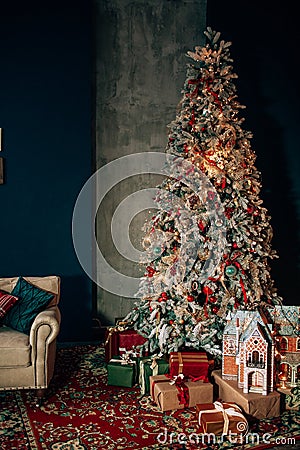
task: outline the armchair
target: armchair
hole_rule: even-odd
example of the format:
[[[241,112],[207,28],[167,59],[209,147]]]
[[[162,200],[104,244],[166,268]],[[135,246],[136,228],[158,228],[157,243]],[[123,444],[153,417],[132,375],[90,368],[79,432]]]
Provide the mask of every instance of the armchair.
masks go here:
[[[45,277],[22,277],[27,281],[33,285],[54,294],[53,298],[47,307],[36,316],[31,326],[29,335],[26,334],[4,325],[0,327],[0,390],[25,389],[35,389],[37,394],[38,404],[41,405],[45,392],[48,387],[53,375],[55,362],[56,350],[56,339],[60,329],[60,323],[61,319],[60,312],[58,305],[60,297],[60,278],[57,276],[47,276]],[[19,277],[13,277],[11,278],[0,278],[0,289],[10,293],[13,289],[17,282]]]

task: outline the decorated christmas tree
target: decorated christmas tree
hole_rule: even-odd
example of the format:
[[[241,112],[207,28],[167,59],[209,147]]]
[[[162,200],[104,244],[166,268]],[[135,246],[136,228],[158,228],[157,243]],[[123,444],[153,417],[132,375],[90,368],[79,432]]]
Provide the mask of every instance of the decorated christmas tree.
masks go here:
[[[268,213],[260,197],[261,175],[255,166],[256,157],[250,143],[252,134],[241,127],[244,121],[239,112],[244,108],[238,101],[234,81],[237,77],[233,70],[230,48],[231,43],[220,39],[220,34],[208,28],[205,32],[207,44],[187,53],[193,62],[187,65],[187,75],[175,120],[169,126],[168,141],[166,152],[170,157],[168,164],[169,175],[159,187],[157,198],[158,212],[145,224],[144,247],[153,258],[147,266],[137,295],[139,299],[126,318],[140,334],[148,338],[151,353],[177,351],[183,349],[202,349],[217,357],[221,355],[223,329],[230,312],[239,309],[255,309],[264,305],[272,306],[281,303],[270,274],[269,260],[277,256],[271,246],[272,230]]]

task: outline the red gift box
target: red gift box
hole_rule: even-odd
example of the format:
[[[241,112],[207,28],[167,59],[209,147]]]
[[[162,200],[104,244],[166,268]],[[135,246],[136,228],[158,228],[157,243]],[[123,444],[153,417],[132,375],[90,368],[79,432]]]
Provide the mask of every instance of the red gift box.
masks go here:
[[[200,352],[171,352],[169,357],[170,375],[172,377],[182,374],[187,377],[192,378],[198,378],[208,382],[208,376],[209,362],[206,353],[198,351]]]
[[[143,345],[147,340],[147,339],[142,336],[135,330],[124,330],[120,331],[113,327],[106,331],[105,340],[105,359],[107,363],[112,357],[116,355],[120,355],[126,351],[131,350],[136,347]],[[119,350],[124,349],[126,350]]]

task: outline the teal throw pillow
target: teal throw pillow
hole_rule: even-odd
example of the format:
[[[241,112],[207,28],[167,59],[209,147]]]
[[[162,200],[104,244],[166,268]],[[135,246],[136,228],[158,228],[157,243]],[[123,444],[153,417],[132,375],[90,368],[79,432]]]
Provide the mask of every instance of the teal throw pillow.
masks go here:
[[[29,334],[31,326],[38,313],[45,309],[45,308],[53,298],[54,294],[39,288],[26,281],[23,277],[19,277],[17,283],[11,293],[11,295],[18,297],[19,301],[8,311],[3,320],[3,324],[4,324],[18,331]]]

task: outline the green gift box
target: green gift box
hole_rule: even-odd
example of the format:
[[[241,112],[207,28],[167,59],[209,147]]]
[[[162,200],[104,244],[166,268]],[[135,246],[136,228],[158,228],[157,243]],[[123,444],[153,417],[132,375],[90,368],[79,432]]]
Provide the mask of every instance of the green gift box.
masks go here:
[[[107,384],[113,386],[128,387],[132,387],[136,382],[136,361],[130,362],[125,363],[120,356],[114,356],[107,364],[107,371],[108,377]]]
[[[145,357],[143,358],[139,358],[139,382],[141,390],[141,395],[146,395],[150,393],[150,376],[167,374],[169,371],[169,364],[166,360],[161,358],[157,359],[153,358]]]

